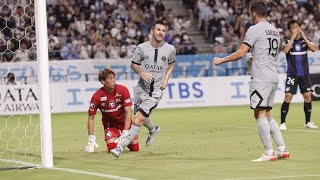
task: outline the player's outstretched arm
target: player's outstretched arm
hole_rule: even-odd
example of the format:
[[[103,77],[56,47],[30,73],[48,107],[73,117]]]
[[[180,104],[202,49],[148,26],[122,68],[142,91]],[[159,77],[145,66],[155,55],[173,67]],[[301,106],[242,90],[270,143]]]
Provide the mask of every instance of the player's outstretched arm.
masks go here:
[[[98,148],[99,146],[96,142],[96,138],[93,134],[94,130],[94,119],[95,115],[90,115],[92,116],[88,116],[88,143],[86,147],[86,152],[94,152],[94,148]]]
[[[215,65],[219,65],[220,64],[229,62],[238,60],[243,57],[244,57],[247,52],[248,52],[250,48],[247,44],[243,43],[242,43],[239,49],[235,52],[229,56],[227,56],[223,58],[214,57],[214,59],[213,60]]]
[[[88,135],[93,135],[94,131],[94,121],[95,115],[89,115],[88,118],[88,126],[87,124],[88,131]]]

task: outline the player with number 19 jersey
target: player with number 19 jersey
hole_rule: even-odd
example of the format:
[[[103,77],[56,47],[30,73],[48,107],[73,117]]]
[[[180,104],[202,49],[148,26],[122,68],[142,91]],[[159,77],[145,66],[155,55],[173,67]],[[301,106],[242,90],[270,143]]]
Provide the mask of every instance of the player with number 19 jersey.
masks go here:
[[[272,25],[267,21],[262,21],[257,24],[250,27],[247,32],[243,43],[249,46],[252,50],[253,59],[252,64],[251,70],[252,76],[252,81],[265,81],[278,83],[279,82],[278,78],[277,65],[278,53],[280,45],[280,36],[278,30]]]
[[[277,65],[278,53],[280,45],[280,38],[279,31],[266,20],[258,23],[250,27],[247,32],[245,36],[243,43],[250,47],[252,52],[253,58],[251,69],[251,81],[249,89],[250,95],[250,103],[252,109],[272,109],[275,92],[277,88],[279,81],[277,69]]]

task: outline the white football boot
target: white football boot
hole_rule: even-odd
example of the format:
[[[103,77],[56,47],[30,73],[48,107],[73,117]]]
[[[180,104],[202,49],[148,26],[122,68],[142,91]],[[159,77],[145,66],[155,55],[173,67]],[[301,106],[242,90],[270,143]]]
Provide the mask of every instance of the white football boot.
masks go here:
[[[123,151],[123,148],[121,146],[117,146],[115,149],[113,149],[110,151],[113,155],[114,156],[118,158],[119,158],[119,157]]]
[[[280,151],[278,148],[275,152],[275,153],[278,159],[284,159],[289,158],[290,153],[289,152],[286,147],[284,151]]]
[[[264,153],[265,154],[260,155],[262,156],[258,158],[251,161],[256,162],[269,161],[273,161],[277,160],[277,158],[274,154],[272,155],[268,155]]]
[[[150,146],[154,140],[156,136],[159,132],[160,131],[160,127],[156,125],[155,124],[155,128],[154,132],[150,133],[152,132],[149,132],[148,135],[146,142],[146,146]]]
[[[303,126],[306,128],[317,128],[317,126],[315,126],[314,122],[309,122]]]
[[[279,130],[287,130],[286,124],[285,123],[281,123],[283,124],[280,124],[279,128],[281,129]]]

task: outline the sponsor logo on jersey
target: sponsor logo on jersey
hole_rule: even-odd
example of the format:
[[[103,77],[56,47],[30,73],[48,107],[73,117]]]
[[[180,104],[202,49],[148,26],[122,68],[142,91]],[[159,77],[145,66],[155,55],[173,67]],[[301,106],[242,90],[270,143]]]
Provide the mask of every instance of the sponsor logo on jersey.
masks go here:
[[[307,51],[297,52],[291,52],[290,50],[290,55],[302,55],[307,54]]]
[[[162,61],[166,61],[166,56],[162,56],[161,59]]]
[[[163,66],[159,66],[154,64],[145,64],[145,68],[149,70],[162,70],[163,68]]]
[[[145,64],[145,70],[146,68],[149,72],[158,73],[163,73],[164,69],[164,66],[161,66],[153,64]]]
[[[114,109],[101,109],[102,112],[109,113],[115,112],[119,110],[122,106],[121,104]]]
[[[116,97],[120,96],[121,98],[121,94],[117,93],[116,93],[115,97]]]
[[[106,101],[107,99],[108,98],[104,96],[100,98],[100,101]]]
[[[114,108],[115,107],[115,103],[112,99],[109,103],[109,107],[112,108]]]

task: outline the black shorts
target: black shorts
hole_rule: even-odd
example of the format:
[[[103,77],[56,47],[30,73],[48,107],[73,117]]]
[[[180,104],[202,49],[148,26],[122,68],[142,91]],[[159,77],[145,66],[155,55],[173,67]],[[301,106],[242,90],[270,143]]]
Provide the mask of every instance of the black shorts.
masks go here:
[[[297,92],[297,88],[299,84],[299,87],[302,94],[306,93],[307,92],[312,91],[311,86],[311,81],[309,76],[297,77],[292,77],[288,76],[286,80],[285,94],[286,93],[296,94]]]

